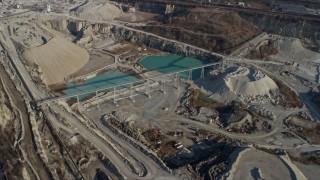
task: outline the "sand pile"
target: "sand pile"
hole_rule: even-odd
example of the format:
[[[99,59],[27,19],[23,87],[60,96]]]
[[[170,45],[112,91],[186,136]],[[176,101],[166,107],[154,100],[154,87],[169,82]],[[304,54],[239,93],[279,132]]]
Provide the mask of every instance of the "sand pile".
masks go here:
[[[47,29],[52,33],[54,37],[45,44],[41,46],[33,48],[26,49],[23,51],[23,55],[26,61],[31,64],[37,64],[40,72],[42,72],[44,76],[44,80],[47,85],[58,83],[63,81],[65,77],[76,72],[88,62],[89,56],[88,52],[84,49],[66,40],[61,35],[61,34],[51,29]]]
[[[100,21],[107,20],[111,20],[115,18],[120,16],[122,13],[122,12],[119,8],[112,4],[108,3],[99,3],[91,2],[93,3],[88,3],[88,4],[80,8],[74,13],[81,18],[93,21]]]
[[[227,75],[224,79],[227,86],[232,92],[239,94],[250,96],[264,95],[269,93],[271,89],[272,90],[278,89],[278,87],[274,81],[269,77],[263,74],[259,71],[250,68],[240,67],[236,71]]]
[[[291,60],[298,61],[307,61],[320,62],[320,53],[314,52],[305,48],[299,39],[293,39],[289,40],[281,38],[280,38],[275,41],[274,42],[275,47],[278,49],[278,53],[270,57],[274,59],[281,61],[293,61]]]

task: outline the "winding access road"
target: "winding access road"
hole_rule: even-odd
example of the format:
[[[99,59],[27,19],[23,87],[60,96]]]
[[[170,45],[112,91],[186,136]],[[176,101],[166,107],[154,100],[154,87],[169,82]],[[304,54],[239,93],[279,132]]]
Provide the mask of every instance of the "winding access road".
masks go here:
[[[113,139],[121,143],[128,152],[133,154],[147,169],[147,171],[143,177],[136,174],[131,171],[123,160],[114,153],[114,149],[110,149],[110,147],[105,144],[105,142],[98,137],[93,133],[76,118],[67,112],[66,112],[57,105],[53,103],[49,103],[43,107],[49,108],[48,106],[53,110],[69,121],[67,122],[77,129],[80,134],[94,144],[103,154],[107,156],[120,172],[122,174],[127,178],[132,179],[155,179],[159,178],[168,179],[176,179],[173,175],[163,169],[149,157],[140,152],[132,146],[125,145],[125,142],[117,136],[112,135]],[[23,63],[20,58],[16,48],[13,43],[7,30],[3,29],[0,33],[0,41],[9,59],[12,63],[14,69],[22,82],[24,87],[29,93],[29,97],[31,102],[37,100],[42,99],[46,97],[45,93],[40,90],[33,80],[25,65]],[[36,155],[36,152],[30,152],[29,157]],[[40,179],[47,179],[44,172],[43,175]],[[33,164],[37,164],[38,160],[31,163]],[[53,123],[60,123],[57,119],[57,121]],[[45,112],[44,110],[44,115],[46,115]]]

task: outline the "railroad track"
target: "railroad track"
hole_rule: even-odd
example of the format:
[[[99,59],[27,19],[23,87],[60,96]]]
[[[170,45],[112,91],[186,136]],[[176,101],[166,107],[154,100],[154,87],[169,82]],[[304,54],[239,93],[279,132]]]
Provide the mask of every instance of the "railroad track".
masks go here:
[[[161,4],[167,4],[174,5],[182,7],[189,7],[193,8],[197,7],[212,8],[217,8],[221,9],[234,11],[242,13],[247,13],[259,15],[274,16],[282,16],[284,17],[298,19],[302,20],[319,21],[320,23],[320,16],[314,15],[310,15],[294,13],[286,12],[276,12],[268,10],[258,9],[249,8],[237,7],[228,5],[220,4],[205,3],[193,2],[186,2],[179,0],[112,0],[112,1],[120,3],[124,3],[131,4],[141,3],[146,4],[144,3]]]

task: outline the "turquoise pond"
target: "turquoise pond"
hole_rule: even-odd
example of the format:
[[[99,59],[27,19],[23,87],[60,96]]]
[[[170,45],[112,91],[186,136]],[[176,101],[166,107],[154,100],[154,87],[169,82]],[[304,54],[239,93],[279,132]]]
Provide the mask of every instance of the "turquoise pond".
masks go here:
[[[69,95],[80,93],[84,91],[93,90],[101,88],[110,86],[110,88],[112,88],[114,85],[121,84],[126,82],[135,81],[139,79],[134,76],[130,75],[129,74],[118,71],[114,70],[116,71],[109,71],[103,74],[97,76],[93,78],[89,79],[83,84],[70,84],[72,83],[67,84],[67,89],[63,91],[64,94]],[[91,95],[92,93],[90,94],[85,94],[78,97],[81,99]],[[118,87],[118,89],[123,88],[125,87]],[[109,89],[112,90],[114,90],[113,89]]]
[[[140,63],[143,67],[149,70],[156,70],[162,73],[169,73],[181,70],[208,64],[210,62],[207,62],[192,58],[169,54],[170,55],[153,56],[149,56],[143,59]],[[69,95],[80,93],[84,91],[93,90],[101,88],[110,86],[110,90],[115,85],[138,80],[138,78],[129,74],[115,70],[113,70],[97,76],[93,78],[87,80],[82,84],[73,84],[71,83],[67,84],[67,89],[63,91],[64,94]],[[192,70],[192,79],[200,78],[201,70]],[[188,71],[180,74],[183,78],[188,78]],[[82,99],[91,95],[92,94],[85,94],[80,96],[79,98]],[[125,88],[123,87],[118,87],[118,89]]]
[[[180,70],[187,69],[207,64],[211,63],[210,62],[192,58],[190,57],[185,57],[177,55],[171,54],[167,54],[169,55],[153,56],[149,56],[140,61],[140,65],[149,70],[156,70],[162,73],[168,73],[175,72]],[[199,70],[193,70],[192,73],[192,79],[196,79],[200,77],[201,73],[201,69],[197,69]],[[189,74],[189,72],[185,72],[180,74],[183,78],[188,78]]]

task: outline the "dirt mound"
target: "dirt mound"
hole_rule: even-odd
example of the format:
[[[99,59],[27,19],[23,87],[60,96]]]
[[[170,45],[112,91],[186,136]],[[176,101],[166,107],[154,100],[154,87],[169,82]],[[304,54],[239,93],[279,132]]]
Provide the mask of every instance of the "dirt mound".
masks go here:
[[[105,3],[93,2],[92,3],[88,3],[88,4],[80,8],[74,13],[81,18],[93,21],[110,20],[114,19],[114,18],[119,16],[123,13],[122,12],[119,8],[112,4],[108,3]]]
[[[249,55],[248,56],[249,59],[265,59],[272,55],[274,55],[278,53],[278,51],[274,44],[275,43],[271,41],[267,41],[269,42],[260,46],[255,50],[251,51]]]
[[[47,85],[58,83],[64,80],[64,78],[76,72],[88,62],[89,57],[88,52],[84,49],[79,47],[71,42],[67,41],[56,32],[52,30],[49,31],[55,36],[45,44],[41,46],[23,50],[23,56],[29,64],[36,64],[39,68],[38,70],[43,73],[44,76],[43,79]]]
[[[170,18],[163,18],[161,24],[153,25],[142,27],[142,31],[143,30],[157,34],[168,38],[177,40],[210,50],[211,51],[225,52],[228,53],[232,49],[245,42],[257,35],[261,31],[243,19],[235,12],[225,11],[213,9],[207,9],[197,8],[191,10],[186,14],[181,12],[181,15],[177,15]]]

